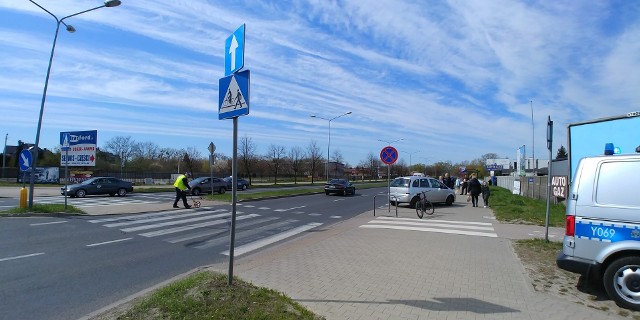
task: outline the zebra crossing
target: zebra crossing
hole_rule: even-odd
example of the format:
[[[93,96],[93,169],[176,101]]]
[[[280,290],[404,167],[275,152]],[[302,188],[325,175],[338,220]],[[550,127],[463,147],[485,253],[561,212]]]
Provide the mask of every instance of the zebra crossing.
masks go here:
[[[144,238],[156,238],[172,244],[181,244],[187,247],[197,249],[205,249],[214,248],[228,244],[232,212],[227,209],[212,209],[188,209],[176,211],[165,211],[88,220],[89,223],[98,224],[107,228],[115,228],[125,233],[133,233]],[[263,209],[256,213],[251,213],[240,211],[236,211],[236,226],[234,256],[238,256],[291,237],[322,225],[320,222],[305,222],[290,216],[271,215]],[[229,255],[229,250],[218,252],[223,255]]]
[[[378,217],[359,227],[361,228],[378,229],[384,229],[403,230],[428,232],[463,235],[469,236],[492,237],[497,237],[493,227],[492,223],[465,221],[443,220],[420,220],[412,218]]]
[[[67,203],[76,207],[85,208],[105,206],[112,206],[140,204],[152,204],[161,203],[162,199],[152,198],[145,198],[121,197],[89,197],[85,198],[67,198]],[[64,204],[65,200],[64,197],[40,197],[33,200],[38,203],[55,204]]]

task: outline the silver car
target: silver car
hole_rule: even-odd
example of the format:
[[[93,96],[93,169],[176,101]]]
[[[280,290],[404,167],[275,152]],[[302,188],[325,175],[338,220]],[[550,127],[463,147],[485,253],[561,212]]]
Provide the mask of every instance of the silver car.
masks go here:
[[[227,190],[227,182],[219,178],[213,177],[213,181],[210,177],[199,177],[189,182],[189,186],[191,187],[191,193],[196,196],[204,193],[205,194],[216,192],[220,194],[224,194]]]
[[[400,177],[393,180],[390,185],[390,193],[389,200],[391,204],[396,205],[403,203],[408,203],[413,209],[416,203],[419,199],[419,192],[428,191],[426,194],[427,199],[433,203],[443,203],[447,205],[452,205],[455,201],[456,194],[454,190],[451,189],[441,182],[434,178],[421,176],[408,176],[404,177]]]

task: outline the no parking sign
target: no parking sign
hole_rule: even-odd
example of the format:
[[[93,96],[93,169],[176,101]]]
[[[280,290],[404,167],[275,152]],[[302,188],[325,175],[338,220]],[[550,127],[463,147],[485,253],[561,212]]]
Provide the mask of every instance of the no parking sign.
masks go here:
[[[394,147],[390,146],[386,146],[381,150],[380,154],[380,158],[382,162],[388,165],[392,164],[396,162],[398,158],[398,152]]]

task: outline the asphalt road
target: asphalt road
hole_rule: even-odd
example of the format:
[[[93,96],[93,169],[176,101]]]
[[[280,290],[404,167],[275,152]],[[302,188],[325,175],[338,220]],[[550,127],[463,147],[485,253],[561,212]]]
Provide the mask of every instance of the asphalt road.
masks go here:
[[[231,206],[226,204],[207,208],[159,211],[142,214],[125,214],[116,216],[0,218],[0,319],[75,319],[156,284],[200,266],[228,261]],[[374,195],[385,193],[385,188],[359,190],[355,196],[342,197],[319,194],[239,203],[237,213],[235,251],[237,256],[254,253],[270,246],[295,239],[308,232],[319,232],[331,225],[372,209]],[[146,195],[151,198],[157,198],[165,202],[171,194]],[[122,199],[143,199],[133,194]],[[382,204],[384,197],[379,195],[377,203]],[[96,200],[88,198],[76,200]]]

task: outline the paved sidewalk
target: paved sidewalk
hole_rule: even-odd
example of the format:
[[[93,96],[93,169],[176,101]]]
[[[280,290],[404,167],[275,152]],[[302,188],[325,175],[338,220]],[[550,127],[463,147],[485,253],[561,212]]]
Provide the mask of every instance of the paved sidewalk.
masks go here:
[[[269,249],[251,256],[237,258],[234,264],[234,275],[260,286],[265,286],[284,293],[328,319],[623,319],[617,316],[578,305],[552,295],[535,292],[522,265],[513,251],[510,239],[544,237],[544,228],[527,226],[496,224],[489,209],[472,207],[458,201],[453,207],[437,207],[434,215],[428,217],[433,220],[492,222],[498,237],[490,237],[401,230],[366,228],[361,226],[376,222],[382,210],[376,210],[377,218],[370,211],[337,225],[311,233],[303,238]],[[414,210],[400,209],[398,218],[417,218]],[[225,274],[228,270],[228,265],[215,265],[210,268]],[[564,230],[551,227],[550,233],[559,238]],[[384,208],[384,217],[396,220],[394,211],[389,215]]]

